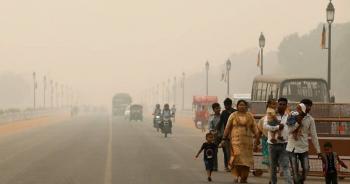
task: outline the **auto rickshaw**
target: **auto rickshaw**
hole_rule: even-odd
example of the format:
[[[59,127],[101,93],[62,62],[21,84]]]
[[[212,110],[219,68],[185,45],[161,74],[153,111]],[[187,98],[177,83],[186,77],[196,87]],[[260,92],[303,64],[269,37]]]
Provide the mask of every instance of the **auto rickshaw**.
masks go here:
[[[194,117],[193,118],[195,125],[196,128],[201,129],[204,131],[208,124],[209,115],[210,115],[212,111],[210,106],[214,103],[218,102],[218,98],[215,96],[193,96],[193,109],[192,107]]]
[[[137,120],[143,121],[143,106],[138,104],[133,104],[135,105],[131,105],[130,108],[130,116],[129,120],[132,121],[132,120],[139,121]]]

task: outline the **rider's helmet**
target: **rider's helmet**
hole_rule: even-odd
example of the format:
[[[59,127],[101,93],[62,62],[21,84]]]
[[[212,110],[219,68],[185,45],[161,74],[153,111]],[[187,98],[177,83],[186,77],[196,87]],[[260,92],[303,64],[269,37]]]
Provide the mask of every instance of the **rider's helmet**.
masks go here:
[[[169,109],[169,104],[165,104],[164,107],[164,109]]]
[[[156,104],[156,108],[159,109],[160,108],[160,104]]]

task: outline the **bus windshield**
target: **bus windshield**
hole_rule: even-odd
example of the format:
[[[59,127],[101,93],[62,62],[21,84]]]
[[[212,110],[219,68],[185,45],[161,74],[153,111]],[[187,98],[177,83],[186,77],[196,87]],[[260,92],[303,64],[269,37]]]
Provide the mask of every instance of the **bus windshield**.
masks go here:
[[[292,101],[300,101],[300,99],[302,99],[307,98],[312,100],[315,102],[329,102],[329,94],[327,88],[327,84],[322,80],[300,80],[294,79],[296,80],[288,80],[282,83],[281,89],[282,89],[281,93],[282,92],[281,96],[285,97]]]

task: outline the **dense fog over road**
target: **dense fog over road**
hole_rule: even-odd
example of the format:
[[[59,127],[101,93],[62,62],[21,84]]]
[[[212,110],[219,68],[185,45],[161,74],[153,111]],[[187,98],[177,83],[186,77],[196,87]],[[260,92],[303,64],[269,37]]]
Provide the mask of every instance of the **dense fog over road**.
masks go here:
[[[72,86],[79,94],[81,103],[109,104],[112,95],[117,91],[123,91],[138,95],[145,89],[175,76],[179,77],[183,71],[190,75],[203,71],[204,63],[207,59],[213,68],[218,67],[217,71],[214,75],[220,76],[221,66],[231,55],[239,55],[249,49],[258,50],[257,40],[260,32],[264,32],[267,39],[265,53],[277,51],[282,40],[287,36],[294,33],[302,35],[307,34],[318,25],[325,21],[325,8],[328,2],[315,0],[280,1],[276,0],[266,1],[233,1],[229,0],[217,1],[188,1],[184,0],[176,1],[163,1],[159,0],[143,1],[99,1],[95,0],[79,1],[72,1],[64,0],[56,2],[42,0],[26,1],[3,1],[0,11],[0,21],[1,25],[0,36],[0,78],[1,85],[4,90],[0,91],[4,107],[30,106],[32,101],[32,72],[37,72],[38,88],[42,85],[41,81],[44,75],[53,80],[68,86]],[[333,2],[336,7],[335,24],[341,24],[350,21],[350,14],[348,10],[350,2],[346,0],[337,0]],[[256,55],[251,55],[251,60],[244,63],[233,59],[234,67],[239,67],[247,62],[251,62],[250,67],[242,67],[253,75],[260,72],[255,65]],[[265,66],[273,68],[276,62],[272,60],[270,64],[267,59]],[[21,92],[8,93],[5,89],[13,89]],[[314,47],[319,47],[319,41],[316,40]],[[238,77],[240,73],[235,73],[232,77]],[[211,79],[216,83],[220,79]],[[37,90],[39,95],[43,90]],[[14,80],[9,84],[8,79]]]

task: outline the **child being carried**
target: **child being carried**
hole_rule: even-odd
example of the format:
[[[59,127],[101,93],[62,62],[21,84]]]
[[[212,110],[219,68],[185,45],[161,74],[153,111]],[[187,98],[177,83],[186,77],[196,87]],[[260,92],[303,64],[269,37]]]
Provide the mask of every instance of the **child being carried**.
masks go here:
[[[280,122],[277,118],[276,113],[277,103],[276,101],[272,101],[272,102],[268,104],[266,113],[267,115],[267,122],[269,126],[277,126],[281,123]],[[271,140],[269,140],[273,143],[277,143],[277,139],[281,141],[284,141],[283,137],[281,133],[281,130],[277,130],[275,131],[271,131]],[[277,134],[277,138],[276,140],[276,136]]]
[[[302,136],[301,127],[302,129],[302,121],[307,114],[306,113],[306,108],[305,104],[301,103],[296,107],[296,111],[292,111],[289,116],[287,121],[287,125],[290,126],[295,126],[296,122],[297,123],[299,124],[297,128],[292,132],[293,138],[296,140],[298,140],[298,137]]]

